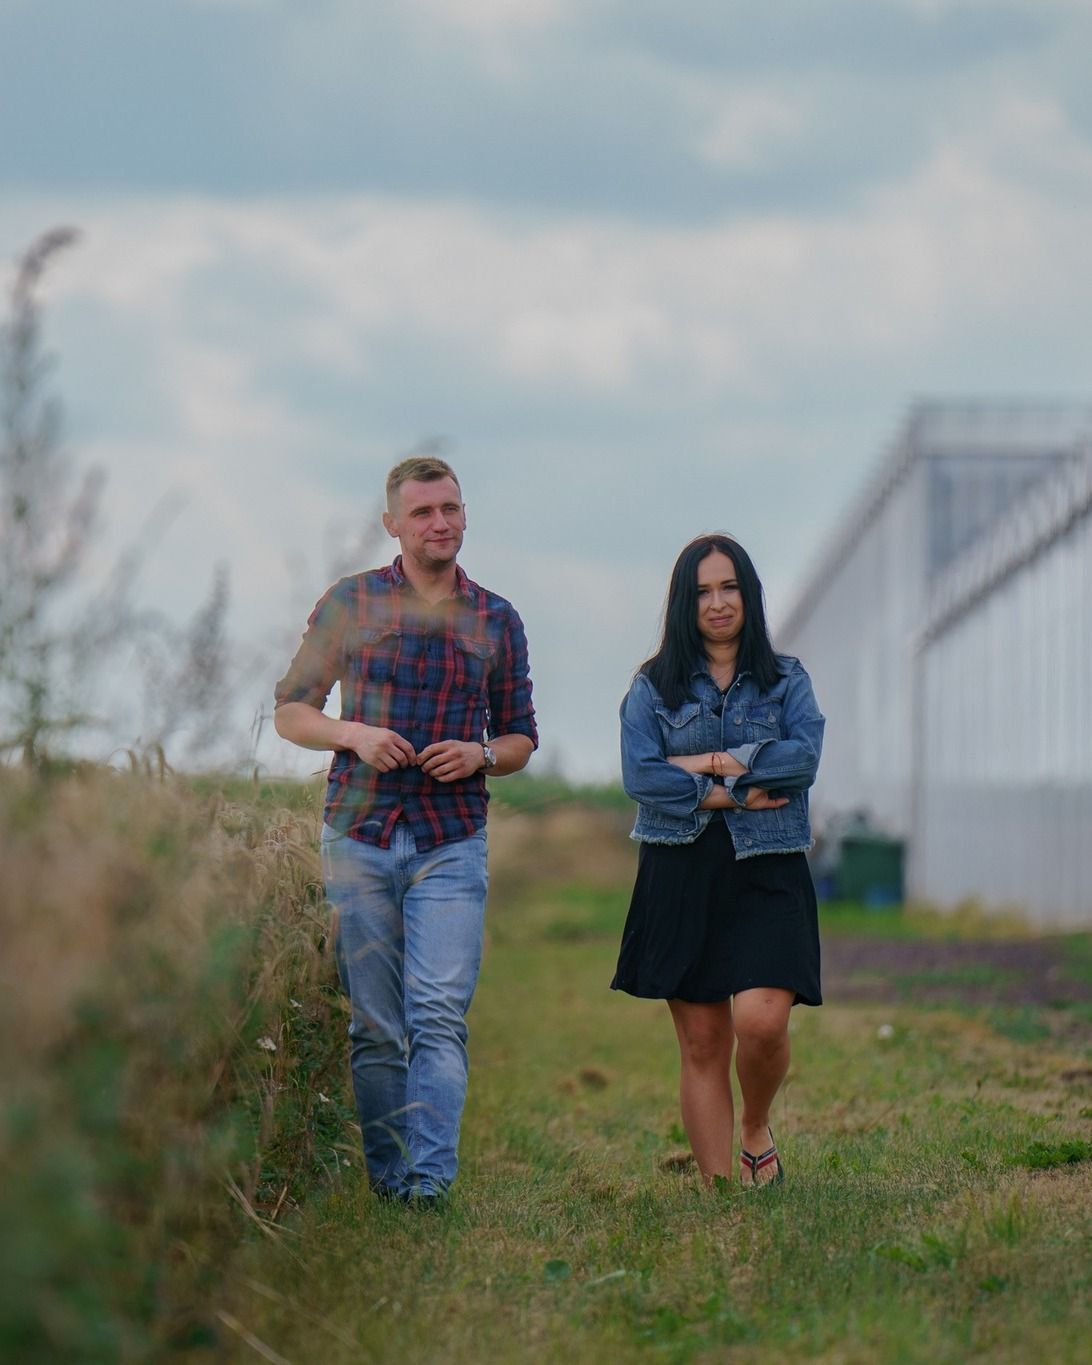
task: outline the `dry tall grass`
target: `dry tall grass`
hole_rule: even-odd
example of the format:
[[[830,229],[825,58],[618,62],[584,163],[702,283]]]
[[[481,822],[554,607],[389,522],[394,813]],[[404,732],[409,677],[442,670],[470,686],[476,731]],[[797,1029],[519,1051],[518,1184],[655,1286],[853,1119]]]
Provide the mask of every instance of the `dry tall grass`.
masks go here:
[[[354,1157],[345,1080],[344,1019],[326,943],[326,920],[317,856],[318,796],[305,788],[196,790],[190,783],[99,771],[46,779],[0,769],[0,1169],[0,1355],[6,1360],[140,1360],[159,1356],[166,1346],[199,1343],[208,1291],[244,1225],[278,1236],[277,1221],[309,1182]]]

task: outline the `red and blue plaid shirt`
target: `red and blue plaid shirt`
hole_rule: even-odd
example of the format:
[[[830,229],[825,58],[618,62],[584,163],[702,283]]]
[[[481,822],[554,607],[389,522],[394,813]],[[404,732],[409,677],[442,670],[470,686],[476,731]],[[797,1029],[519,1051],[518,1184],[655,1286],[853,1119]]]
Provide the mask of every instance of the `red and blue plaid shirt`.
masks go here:
[[[409,741],[418,753],[431,743],[449,740],[482,742],[483,738],[522,733],[537,744],[526,638],[520,617],[509,602],[473,583],[457,565],[455,593],[435,605],[423,601],[404,575],[400,555],[391,566],[343,578],[320,599],[309,619],[299,650],[275,691],[276,704],[301,701],[322,710],[335,682],[340,682],[342,719],[391,729]],[[485,825],[488,797],[483,770],[457,781],[441,783],[414,766],[381,773],[350,751],[336,751],[329,772],[325,818],[332,827],[363,842],[387,846],[398,819],[407,821],[419,850],[473,834]]]

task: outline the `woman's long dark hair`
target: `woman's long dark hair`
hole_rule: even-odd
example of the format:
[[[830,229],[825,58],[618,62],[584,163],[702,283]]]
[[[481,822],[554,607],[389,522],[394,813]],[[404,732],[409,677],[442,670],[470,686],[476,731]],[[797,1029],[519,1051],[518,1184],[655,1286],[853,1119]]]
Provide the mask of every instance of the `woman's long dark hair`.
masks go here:
[[[731,558],[741,592],[744,620],[737,658],[737,674],[749,672],[764,692],[774,685],[780,673],[768,631],[761,583],[749,555],[735,540],[720,532],[697,537],[682,550],[672,572],[664,613],[663,629],[659,649],[637,670],[647,676],[667,705],[674,708],[694,698],[690,674],[702,665],[706,657],[698,626],[697,573],[699,563],[716,550]]]

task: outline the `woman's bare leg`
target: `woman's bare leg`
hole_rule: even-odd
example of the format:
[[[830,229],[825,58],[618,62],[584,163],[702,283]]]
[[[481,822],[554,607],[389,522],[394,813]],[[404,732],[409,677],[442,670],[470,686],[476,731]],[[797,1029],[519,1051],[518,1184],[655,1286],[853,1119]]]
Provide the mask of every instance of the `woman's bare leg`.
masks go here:
[[[734,1116],[731,1077],[732,1050],[734,1037],[731,1001],[701,1004],[668,1000],[679,1042],[681,1059],[680,1096],[683,1123],[701,1174],[708,1185],[715,1175],[731,1176],[734,1164],[733,1143]]]
[[[758,988],[737,993],[732,1002],[733,1024],[738,1044],[736,1064],[742,1099],[741,1146],[755,1157],[766,1151],[771,1144],[769,1129],[771,1105],[788,1071],[790,1056],[788,1024],[794,997],[793,992],[774,988]],[[762,1184],[776,1176],[776,1167],[771,1167],[763,1176]]]

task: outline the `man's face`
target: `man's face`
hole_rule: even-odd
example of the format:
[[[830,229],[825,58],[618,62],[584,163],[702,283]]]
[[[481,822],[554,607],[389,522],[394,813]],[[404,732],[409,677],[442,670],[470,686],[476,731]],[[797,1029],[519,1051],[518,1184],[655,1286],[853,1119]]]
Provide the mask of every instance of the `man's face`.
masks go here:
[[[403,556],[428,571],[443,568],[454,561],[461,547],[466,526],[465,509],[458,486],[450,476],[428,481],[407,480],[396,493],[392,509],[384,514],[383,520],[388,533],[400,541]]]

